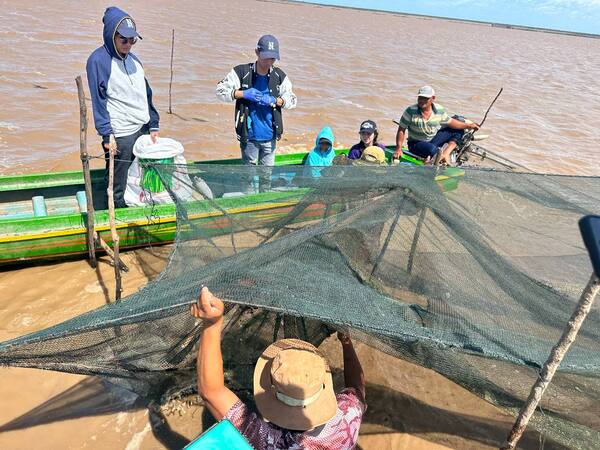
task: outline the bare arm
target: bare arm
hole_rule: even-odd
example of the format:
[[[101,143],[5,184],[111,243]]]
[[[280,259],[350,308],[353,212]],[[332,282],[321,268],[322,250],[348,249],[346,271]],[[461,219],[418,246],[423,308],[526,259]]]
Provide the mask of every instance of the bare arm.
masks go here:
[[[453,118],[452,118],[447,122],[447,126],[451,128],[459,130],[472,129],[478,130],[479,129],[479,125],[475,123],[471,122],[471,123],[462,122]]]
[[[191,307],[191,314],[195,317],[203,319],[204,325],[201,336],[201,340],[198,352],[197,363],[198,392],[205,402],[207,407],[216,420],[221,420],[228,411],[239,399],[231,390],[226,387],[224,381],[223,362],[221,350],[221,332],[223,324],[223,318],[224,306],[222,301],[213,295],[207,288],[203,286],[198,302]]]
[[[406,129],[404,127],[400,126],[399,126],[397,131],[396,138],[396,147],[395,151],[393,155],[393,158],[398,159],[400,159],[402,155],[402,147],[404,142]]]
[[[352,343],[351,339],[346,335],[338,332],[338,338],[342,344],[344,365],[344,376],[345,386],[355,388],[361,392],[363,400],[365,397],[365,383],[363,370]]]

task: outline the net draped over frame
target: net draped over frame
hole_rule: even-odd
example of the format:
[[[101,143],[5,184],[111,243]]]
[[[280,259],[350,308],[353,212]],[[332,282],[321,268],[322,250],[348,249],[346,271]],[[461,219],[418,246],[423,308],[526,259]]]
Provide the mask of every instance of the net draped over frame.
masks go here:
[[[268,168],[225,165],[153,165],[163,180],[178,178],[192,182],[193,198],[177,201],[178,235],[168,265],[158,278],[117,304],[108,305],[44,330],[0,344],[0,364],[99,375],[144,397],[161,394],[174,387],[194,384],[196,351],[202,324],[189,315],[189,306],[197,297],[202,284],[227,302],[223,347],[234,350],[225,362],[228,383],[242,387],[251,385],[252,368],[258,354],[277,337],[298,337],[318,345],[334,330],[343,330],[367,344],[392,355],[432,369],[495,404],[516,413],[569,318],[592,269],[576,224],[583,214],[600,214],[600,178],[514,173],[474,169],[437,171],[434,167],[405,167],[333,166],[322,170],[320,178],[313,178],[302,165]],[[542,401],[543,412],[534,416],[533,425],[556,442],[566,446],[588,448],[600,443],[600,313],[595,305]],[[268,189],[258,193],[257,178],[270,178]]]

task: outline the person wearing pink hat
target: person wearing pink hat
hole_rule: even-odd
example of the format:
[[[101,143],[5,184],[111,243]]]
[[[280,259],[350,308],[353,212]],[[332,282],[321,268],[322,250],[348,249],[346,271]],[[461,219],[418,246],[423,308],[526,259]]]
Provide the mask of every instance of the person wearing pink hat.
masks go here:
[[[271,344],[258,359],[254,372],[254,398],[258,413],[252,411],[239,399],[237,395],[225,386],[221,348],[221,333],[224,322],[224,303],[203,286],[197,303],[191,305],[191,314],[204,322],[199,346],[197,363],[198,377],[198,391],[215,420],[228,419],[256,450],[296,449],[352,449],[356,445],[362,417],[366,409],[364,374],[350,338],[338,332],[343,351],[345,388],[338,395],[334,392],[331,371],[327,362],[316,347],[309,343],[298,339],[284,339]]]

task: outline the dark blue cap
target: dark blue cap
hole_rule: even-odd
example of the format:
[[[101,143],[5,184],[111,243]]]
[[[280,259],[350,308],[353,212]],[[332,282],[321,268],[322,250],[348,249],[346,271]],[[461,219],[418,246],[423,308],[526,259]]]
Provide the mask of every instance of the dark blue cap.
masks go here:
[[[271,58],[280,59],[279,52],[279,44],[278,39],[271,35],[263,35],[259,40],[257,44],[257,49],[259,53],[259,57],[265,59]]]
[[[135,22],[129,17],[125,17],[119,24],[116,31],[122,36],[126,38],[132,38],[137,37],[141,38],[137,32]]]

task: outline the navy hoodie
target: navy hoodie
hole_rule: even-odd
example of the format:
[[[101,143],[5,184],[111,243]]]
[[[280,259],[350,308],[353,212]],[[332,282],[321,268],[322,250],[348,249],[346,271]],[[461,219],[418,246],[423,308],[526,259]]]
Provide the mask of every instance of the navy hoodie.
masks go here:
[[[159,115],[152,103],[152,91],[145,77],[143,66],[137,57],[131,52],[123,58],[116,50],[114,43],[114,38],[117,28],[123,20],[131,18],[127,13],[115,7],[108,7],[105,12],[103,19],[104,26],[103,33],[104,45],[93,52],[88,59],[86,69],[92,101],[95,126],[98,132],[103,138],[103,142],[108,142],[109,135],[113,134],[117,137],[127,136],[135,133],[148,123],[150,131],[157,131],[159,127]]]

